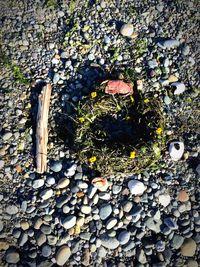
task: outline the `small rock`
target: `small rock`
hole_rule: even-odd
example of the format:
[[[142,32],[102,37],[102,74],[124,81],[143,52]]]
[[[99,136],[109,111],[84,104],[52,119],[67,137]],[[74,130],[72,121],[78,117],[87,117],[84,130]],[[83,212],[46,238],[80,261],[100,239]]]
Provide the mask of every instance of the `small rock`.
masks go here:
[[[41,232],[38,232],[35,237],[36,239],[37,245],[39,246],[43,245],[46,241],[46,235]]]
[[[175,221],[171,218],[169,217],[164,219],[164,224],[170,228],[172,230],[178,229],[178,224],[177,226],[176,222],[173,222]]]
[[[103,220],[107,219],[111,214],[112,212],[112,206],[109,204],[103,204],[100,208],[100,218]]]
[[[74,175],[76,171],[77,166],[78,165],[74,164],[73,165],[69,167],[65,173],[66,176],[70,177]]]
[[[158,200],[159,198],[159,202],[162,206],[167,207],[170,203],[171,199],[170,195],[166,194],[162,194],[164,195],[159,195]]]
[[[90,266],[90,250],[86,248],[85,250],[84,248],[82,260],[81,262],[83,266]]]
[[[188,260],[187,265],[187,267],[199,267],[198,262],[194,260]]]
[[[173,161],[177,161],[181,159],[183,155],[184,151],[184,143],[182,142],[177,141],[175,142],[170,143],[169,149],[169,153],[171,158]]]
[[[190,50],[189,46],[185,44],[184,44],[182,48],[182,54],[185,55],[185,56],[189,54]]]
[[[0,160],[0,170],[3,169],[4,165],[4,161],[2,160]]]
[[[24,246],[24,245],[28,240],[28,235],[26,233],[22,233],[19,239],[19,246]]]
[[[91,212],[91,206],[83,205],[81,208],[81,212],[84,214],[90,214]]]
[[[129,201],[127,201],[123,203],[123,208],[124,212],[125,212],[129,213],[133,206],[133,203]]]
[[[169,83],[173,83],[178,81],[178,78],[174,75],[170,75],[168,79]]]
[[[171,98],[169,96],[165,96],[164,99],[164,101],[166,105],[170,105],[171,103]]]
[[[57,185],[58,190],[59,189],[62,189],[67,187],[69,185],[70,181],[68,178],[64,177],[65,178],[60,179]]]
[[[147,261],[146,256],[143,249],[138,249],[137,254],[136,252],[136,257],[138,261],[142,264],[145,264]]]
[[[48,177],[46,181],[48,185],[54,185],[55,183],[55,178],[51,176],[49,177]]]
[[[10,132],[8,132],[6,133],[2,136],[2,139],[5,141],[9,140],[12,136],[12,133]]]
[[[165,243],[161,240],[159,241],[155,244],[155,249],[156,247],[157,252],[163,252],[165,249]]]
[[[88,57],[89,60],[92,61],[96,58],[95,57],[94,54],[89,54]]]
[[[60,248],[59,249],[56,254],[56,263],[58,266],[62,266],[67,262],[71,255],[71,251],[69,247],[67,246],[63,246]]]
[[[69,229],[73,227],[76,223],[76,216],[71,215],[66,217],[65,218],[62,222],[62,224],[65,229]]]
[[[118,185],[113,185],[112,190],[113,194],[119,194],[121,191],[122,187]]]
[[[160,220],[156,221],[152,218],[148,218],[146,222],[145,223],[147,227],[148,228],[156,233],[159,233],[160,231],[160,227],[162,223]]]
[[[178,95],[183,93],[184,92],[186,88],[184,84],[180,82],[174,82],[176,83],[172,83],[171,86],[175,88],[174,95]]]
[[[18,208],[14,205],[10,205],[6,207],[6,213],[10,215],[14,215],[17,214],[18,210]]]
[[[106,229],[109,230],[113,228],[117,223],[117,219],[115,218],[111,218],[107,221],[106,225]]]
[[[3,230],[4,226],[4,224],[2,220],[0,222],[0,232]]]
[[[178,40],[171,39],[169,39],[162,42],[159,42],[158,44],[160,47],[165,49],[165,48],[169,49],[177,47],[181,44],[180,43]]]
[[[129,241],[128,243],[123,246],[123,250],[126,252],[133,249],[135,246],[136,245],[134,241]]]
[[[53,190],[51,189],[47,189],[43,190],[40,194],[40,197],[44,200],[46,200],[52,197],[53,194]]]
[[[42,179],[36,179],[38,180],[34,180],[33,183],[32,187],[35,189],[37,189],[43,186],[44,184],[44,180]]]
[[[49,257],[51,254],[51,247],[48,245],[44,245],[42,248],[42,256],[45,257]]]
[[[131,194],[136,195],[142,195],[146,189],[143,183],[137,180],[130,180],[128,183],[129,191],[130,189]]]
[[[54,161],[52,162],[50,167],[52,171],[56,172],[60,172],[62,168],[62,164],[61,161]]]
[[[124,231],[121,232],[118,237],[118,240],[121,245],[123,245],[127,243],[128,243],[128,242],[130,238],[130,233],[124,230]]]
[[[53,77],[53,83],[56,84],[57,84],[60,79],[60,75],[57,73],[55,73]]]
[[[111,249],[115,249],[119,246],[119,242],[116,238],[112,237],[107,236],[109,235],[104,234],[100,236],[100,239],[102,243],[102,247],[103,246],[106,248]]]
[[[173,237],[172,241],[171,242],[171,246],[175,249],[179,249],[182,245],[184,241],[184,238],[182,236],[175,234]]]
[[[185,191],[183,190],[179,192],[178,195],[178,200],[181,202],[187,202],[189,199],[189,194]]]
[[[195,241],[191,238],[187,239],[186,239],[181,247],[181,252],[182,256],[189,257],[191,257],[195,255],[195,253],[197,246]]]
[[[122,36],[130,37],[133,33],[133,29],[134,31],[133,26],[133,25],[129,23],[127,24],[125,24],[121,27],[120,32]]]
[[[20,225],[21,227],[24,231],[28,229],[29,229],[29,223],[26,221],[21,221]]]
[[[11,264],[15,264],[19,262],[20,258],[19,254],[16,249],[17,248],[12,247],[10,248],[6,251],[6,262]]]

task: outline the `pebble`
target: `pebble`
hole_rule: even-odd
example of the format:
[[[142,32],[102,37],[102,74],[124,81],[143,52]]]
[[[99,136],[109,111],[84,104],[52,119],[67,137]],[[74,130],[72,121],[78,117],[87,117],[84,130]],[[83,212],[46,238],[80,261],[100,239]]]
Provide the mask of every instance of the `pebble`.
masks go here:
[[[164,219],[164,224],[170,228],[171,230],[175,230],[178,229],[178,225],[176,223],[172,218],[168,217]]]
[[[6,213],[10,215],[14,215],[18,213],[18,208],[14,205],[10,205],[6,207]]]
[[[187,202],[189,199],[189,195],[186,191],[182,190],[178,193],[178,200],[181,202]]]
[[[184,241],[184,237],[183,237],[179,235],[175,234],[173,237],[173,239],[171,241],[171,246],[175,249],[179,249],[182,245]]]
[[[184,44],[182,48],[182,54],[185,55],[185,56],[189,54],[190,50],[189,46],[185,44]]]
[[[159,202],[163,207],[167,207],[170,203],[171,199],[170,195],[166,194],[162,194],[164,195],[159,195],[158,200],[159,198]]]
[[[166,105],[170,105],[171,103],[171,98],[169,96],[165,96],[164,99],[164,101]]]
[[[187,239],[186,239],[181,247],[181,252],[182,256],[189,257],[191,257],[195,255],[196,250],[197,246],[195,241],[191,238]]]
[[[180,44],[181,43],[177,40],[171,39],[169,39],[162,42],[159,42],[158,44],[161,48],[165,48],[169,49],[178,47]]]
[[[106,223],[106,229],[109,230],[113,228],[117,223],[117,219],[115,218],[110,218]]]
[[[174,75],[170,75],[168,79],[169,83],[173,83],[178,81],[178,78]]]
[[[155,247],[158,253],[159,252],[163,252],[165,249],[165,243],[161,240],[156,243]]]
[[[6,251],[6,262],[11,264],[15,264],[19,262],[20,260],[20,256],[16,249],[17,248],[12,247],[10,248]]]
[[[111,249],[116,249],[119,245],[119,241],[114,237],[109,237],[108,235],[104,234],[100,236],[100,241],[101,239],[102,246],[105,246],[103,247],[113,250]]]
[[[71,215],[66,217],[65,217],[63,221],[62,220],[62,224],[65,229],[69,229],[73,227],[76,223],[76,216]]]
[[[5,141],[9,140],[12,136],[12,133],[10,132],[8,132],[6,133],[2,136],[2,139]]]
[[[123,206],[123,208],[124,212],[125,212],[129,213],[133,206],[133,203],[129,201],[125,201],[127,202],[124,202],[122,206]]]
[[[0,232],[3,230],[4,226],[4,224],[2,220],[0,220]]]
[[[61,247],[60,247],[56,254],[56,263],[58,266],[62,266],[67,262],[71,255],[71,251],[69,247],[65,245]]]
[[[156,233],[159,233],[160,231],[160,227],[162,223],[160,220],[155,221],[153,218],[148,218],[146,222],[145,223],[147,227],[148,228]]]
[[[147,261],[146,256],[143,249],[138,249],[137,254],[136,252],[136,257],[138,261],[142,264],[145,264]]]
[[[37,189],[43,186],[44,184],[44,180],[42,179],[38,179],[33,181],[33,185],[32,185],[34,189]]]
[[[124,24],[121,28],[120,31],[121,35],[127,37],[131,37],[132,33],[133,35],[133,29],[134,31],[133,26],[133,25],[129,23],[128,24]]]
[[[84,214],[86,214],[86,215],[91,213],[91,206],[83,205],[81,208],[81,212]]]
[[[185,83],[178,82],[174,82],[176,83],[171,83],[171,86],[175,88],[174,93],[174,95],[179,95],[183,93],[184,91],[185,93],[186,88],[184,84]]]
[[[120,232],[120,234],[118,236],[118,240],[121,245],[123,245],[127,243],[128,243],[128,242],[130,239],[130,232],[128,232],[124,230],[125,231]]]
[[[60,75],[57,73],[55,73],[53,77],[53,83],[56,84],[57,84],[60,79]]]
[[[103,204],[100,208],[100,213],[99,211],[100,217],[103,221],[104,220],[106,219],[111,215],[112,211],[112,206],[109,204]]]
[[[45,257],[49,257],[50,256],[52,251],[51,252],[51,247],[48,245],[44,245],[42,248],[42,256]]]
[[[41,232],[38,232],[35,237],[36,239],[37,245],[39,246],[43,245],[46,241],[46,235]]]
[[[74,175],[76,171],[77,166],[78,165],[74,164],[73,165],[69,167],[65,173],[66,176],[70,177]]]
[[[3,169],[4,165],[4,161],[2,160],[0,160],[0,170]]]
[[[198,262],[195,260],[190,259],[190,260],[187,261],[187,267],[199,267]]]
[[[176,142],[171,142],[169,148],[169,152],[170,156],[173,161],[177,161],[181,159],[183,155],[184,151],[184,144],[183,142],[175,141]]]
[[[48,185],[54,185],[55,183],[55,178],[51,176],[49,177],[48,177],[46,181]]]
[[[136,195],[142,195],[146,189],[143,183],[137,180],[130,180],[128,183],[128,187],[131,193],[131,194]]]
[[[118,185],[113,185],[112,190],[113,194],[119,194],[121,191],[122,187]]]
[[[67,187],[69,185],[70,181],[69,179],[64,177],[65,178],[60,179],[58,182],[57,187],[58,189],[62,189]]]
[[[61,161],[53,161],[51,164],[50,169],[55,172],[60,172],[62,169],[62,165]]]
[[[92,61],[96,58],[95,57],[94,54],[89,54],[88,57],[89,60]]]
[[[136,245],[134,241],[129,241],[128,243],[123,246],[123,251],[128,252],[126,251],[132,250],[135,246]]]
[[[27,221],[22,221],[20,224],[20,225],[23,231],[24,229],[24,231],[27,230],[28,230],[30,225],[29,224]]]
[[[44,200],[46,200],[52,197],[53,194],[53,190],[51,189],[47,189],[43,190],[40,194],[40,197]]]

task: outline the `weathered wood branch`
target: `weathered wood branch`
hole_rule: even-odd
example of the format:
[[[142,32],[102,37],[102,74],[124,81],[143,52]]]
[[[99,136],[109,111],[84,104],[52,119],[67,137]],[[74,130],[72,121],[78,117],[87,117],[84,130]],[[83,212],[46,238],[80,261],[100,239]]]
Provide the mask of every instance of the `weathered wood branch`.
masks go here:
[[[38,108],[37,119],[36,140],[36,160],[37,172],[39,173],[43,173],[46,171],[47,167],[47,152],[48,132],[48,117],[50,101],[51,94],[52,88],[50,84],[47,84],[42,90],[40,95],[38,97]]]

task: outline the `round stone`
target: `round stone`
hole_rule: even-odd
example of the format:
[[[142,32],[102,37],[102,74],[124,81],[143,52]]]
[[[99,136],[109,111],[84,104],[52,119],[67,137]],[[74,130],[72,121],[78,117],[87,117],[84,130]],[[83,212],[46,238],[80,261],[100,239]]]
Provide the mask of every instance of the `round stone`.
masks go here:
[[[49,177],[48,177],[46,181],[48,185],[54,185],[55,183],[55,178],[51,176]]]
[[[170,195],[166,194],[162,194],[164,195],[159,195],[158,200],[159,198],[159,202],[162,206],[167,207],[170,203],[171,199]]]
[[[83,205],[81,208],[81,212],[84,214],[90,214],[91,212],[91,206]]]
[[[182,245],[184,241],[184,238],[181,236],[176,234],[172,237],[174,238],[171,240],[171,246],[175,249],[179,249]]]
[[[104,234],[101,236],[100,237],[101,243],[103,247],[107,248],[113,250],[111,249],[116,249],[119,245],[119,241],[114,237],[109,237],[108,235]]]
[[[127,243],[128,243],[128,242],[130,238],[130,233],[124,230],[124,231],[121,232],[118,237],[118,240],[121,245],[123,245]]]
[[[32,187],[35,189],[37,189],[43,186],[44,184],[44,180],[42,179],[36,179],[38,180],[34,180],[33,183]]]
[[[11,264],[15,264],[19,262],[20,258],[19,254],[15,248],[13,247],[14,248],[9,248],[6,252],[6,262]]]
[[[57,185],[58,190],[59,189],[62,189],[67,187],[69,185],[70,181],[69,179],[64,177],[65,178],[60,179]]]
[[[72,215],[68,216],[62,221],[62,224],[65,229],[69,229],[73,227],[76,223],[76,217]]]
[[[144,192],[146,188],[145,187],[143,183],[137,180],[130,180],[128,183],[129,191],[130,189],[131,194],[136,195],[142,195]]]
[[[187,202],[189,200],[189,196],[187,192],[183,190],[179,192],[178,195],[178,200],[181,202]]]
[[[26,221],[22,221],[20,224],[21,228],[25,231],[25,230],[29,229],[29,223]]]
[[[68,260],[71,255],[71,251],[69,247],[67,246],[63,246],[60,248],[59,249],[56,254],[56,262],[58,266],[63,266]]]
[[[109,230],[113,228],[117,223],[117,219],[116,218],[112,218],[108,220],[106,224],[106,229]]]
[[[192,260],[188,260],[187,265],[187,267],[198,267],[199,266],[197,261],[190,259]]]
[[[120,32],[122,36],[130,37],[133,33],[133,29],[134,31],[133,26],[133,25],[129,23],[127,24],[125,24],[121,27]]]
[[[44,245],[42,248],[42,256],[45,257],[49,257],[51,254],[51,247],[48,245]]]
[[[184,143],[182,142],[177,141],[175,142],[170,143],[169,149],[169,153],[171,158],[173,161],[177,161],[181,159],[183,155],[184,151]]]
[[[62,165],[61,161],[54,161],[52,162],[50,167],[52,171],[56,172],[60,172],[62,169]]]
[[[191,238],[187,239],[186,239],[181,247],[181,252],[182,256],[189,257],[191,257],[195,255],[195,253],[197,246],[195,241]]]
[[[129,201],[125,201],[127,202],[123,203],[123,208],[124,212],[125,212],[129,213],[133,206],[133,203]]]
[[[44,200],[46,200],[52,197],[53,194],[53,190],[51,189],[47,189],[43,190],[40,194],[40,197]]]
[[[6,213],[10,215],[14,215],[17,214],[18,210],[18,208],[14,205],[10,205],[6,207]]]
[[[62,212],[66,214],[70,212],[70,207],[68,205],[64,205],[62,209],[64,211]]]
[[[112,212],[112,208],[110,204],[103,204],[100,208],[100,218],[103,220],[107,219],[111,214]]]

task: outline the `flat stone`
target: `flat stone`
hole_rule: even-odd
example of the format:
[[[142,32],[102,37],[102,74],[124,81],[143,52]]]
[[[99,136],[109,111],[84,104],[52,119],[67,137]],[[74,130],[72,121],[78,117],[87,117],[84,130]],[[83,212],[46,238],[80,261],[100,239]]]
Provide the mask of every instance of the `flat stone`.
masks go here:
[[[121,245],[123,245],[127,243],[128,243],[128,242],[130,238],[130,233],[124,230],[125,231],[120,232],[120,234],[118,236],[118,240]]]
[[[158,199],[160,204],[164,207],[167,207],[170,203],[171,199],[170,195],[166,194],[161,194],[163,195],[159,195]]]
[[[17,252],[16,248],[12,247],[13,248],[9,248],[6,252],[6,262],[11,264],[15,264],[19,262],[20,261],[20,257],[18,252]]]
[[[83,205],[81,208],[81,212],[84,214],[90,214],[91,212],[91,206]]]
[[[24,245],[28,240],[28,235],[26,233],[22,233],[19,239],[19,246],[24,246]]]
[[[68,178],[65,177],[61,179],[58,181],[57,187],[58,189],[62,189],[67,187],[69,185],[70,181]]]
[[[10,205],[6,207],[6,213],[10,215],[14,215],[17,214],[18,210],[18,208],[14,205]]]
[[[181,252],[182,256],[189,257],[191,257],[195,255],[196,250],[197,246],[195,241],[191,238],[187,239],[186,239],[181,247]]]
[[[130,37],[133,33],[133,29],[134,31],[133,26],[133,25],[129,23],[126,24],[125,24],[121,27],[120,31],[121,35],[125,36],[126,37]]]
[[[73,227],[76,223],[76,216],[72,215],[65,217],[63,221],[62,220],[62,224],[65,229],[69,229]]]
[[[164,41],[158,43],[158,44],[160,47],[166,49],[164,48],[168,49],[175,48],[179,46],[180,44],[181,43],[177,40],[173,39],[169,39]]]
[[[199,267],[198,262],[194,260],[191,259],[187,261],[187,267]]]
[[[47,189],[43,190],[40,194],[40,197],[44,200],[46,200],[52,197],[53,194],[53,190],[51,189]]]
[[[171,246],[175,249],[179,249],[182,245],[184,241],[184,237],[183,237],[179,235],[175,234],[173,237],[173,239],[171,241]]]
[[[170,75],[168,79],[169,83],[173,83],[178,81],[178,78],[174,75]]]
[[[114,237],[109,237],[108,235],[104,234],[100,236],[100,239],[102,243],[102,246],[106,247],[104,248],[112,249],[116,249],[119,245],[119,241]]]
[[[50,166],[50,169],[55,172],[60,172],[62,169],[62,165],[61,161],[53,161]]]
[[[58,266],[62,266],[67,262],[71,255],[71,251],[69,247],[67,246],[63,246],[60,248],[59,249],[56,254],[56,263]]]
[[[41,232],[38,232],[35,237],[38,247],[39,246],[43,245],[46,241],[46,235]]]
[[[172,83],[171,86],[175,88],[174,93],[174,95],[179,95],[183,93],[184,91],[185,93],[186,88],[184,84],[185,83],[178,82],[174,82],[176,83]]]
[[[115,218],[111,218],[107,221],[106,225],[106,229],[109,230],[113,228],[117,223],[117,219]]]
[[[35,189],[37,189],[43,186],[44,184],[44,180],[42,179],[36,179],[38,180],[34,180],[33,183],[32,187]]]
[[[181,202],[187,202],[189,199],[189,195],[186,191],[182,190],[178,193],[178,200]]]
[[[100,213],[100,218],[103,220],[107,219],[111,214],[112,212],[112,206],[109,204],[103,204],[102,206],[101,204],[99,215]]]
[[[6,133],[2,136],[2,139],[5,141],[9,140],[12,136],[12,133],[10,132],[8,132]]]
[[[146,189],[143,183],[137,180],[130,180],[128,183],[128,187],[131,193],[131,194],[136,195],[142,195]]]
[[[124,212],[125,212],[129,213],[133,206],[133,203],[129,201],[127,201],[122,204]]]
[[[126,252],[132,250],[136,245],[134,241],[130,241],[123,246],[123,250]]]
[[[81,232],[80,237],[81,239],[89,241],[92,235],[92,233],[86,232],[82,233]]]
[[[44,245],[42,248],[42,256],[45,257],[49,257],[50,256],[52,251],[51,252],[51,247],[48,245]]]

